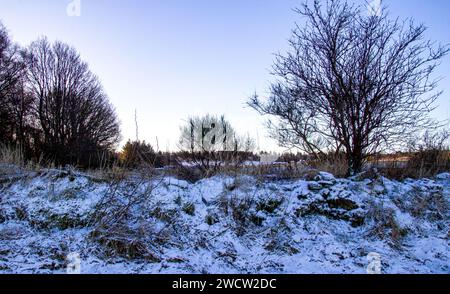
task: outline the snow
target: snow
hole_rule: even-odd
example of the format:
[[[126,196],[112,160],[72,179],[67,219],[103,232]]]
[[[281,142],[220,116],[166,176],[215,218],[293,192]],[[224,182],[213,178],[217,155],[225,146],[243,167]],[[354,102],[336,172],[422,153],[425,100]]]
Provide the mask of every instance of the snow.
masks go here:
[[[355,179],[337,179],[331,174],[321,173],[313,180],[265,181],[246,176],[218,176],[200,181],[194,184],[170,177],[148,179],[136,177],[115,184],[96,180],[84,174],[55,170],[35,172],[15,170],[14,175],[2,174],[0,183],[0,273],[66,273],[68,254],[77,252],[81,257],[81,273],[329,273],[365,273],[368,266],[368,254],[373,252],[382,256],[382,273],[450,273],[448,238],[450,182],[449,174],[443,174],[431,179],[395,181],[384,178],[359,181]],[[157,258],[152,261],[138,253],[117,254],[93,236],[93,232],[99,228],[98,213],[103,211],[113,237],[129,243],[140,241],[137,251],[143,246]],[[381,215],[373,215],[376,207],[381,207]],[[395,228],[385,226],[385,222],[394,224]],[[390,238],[400,231],[401,236]]]
[[[446,180],[450,179],[450,173],[442,173],[438,175],[437,174],[436,179],[441,180]]]

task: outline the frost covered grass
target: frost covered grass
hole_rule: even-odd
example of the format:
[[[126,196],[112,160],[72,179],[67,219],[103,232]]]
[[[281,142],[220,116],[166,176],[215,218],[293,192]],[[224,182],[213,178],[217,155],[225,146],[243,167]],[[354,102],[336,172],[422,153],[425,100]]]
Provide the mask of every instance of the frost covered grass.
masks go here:
[[[71,252],[81,255],[81,273],[366,273],[369,253],[374,252],[382,257],[382,273],[449,273],[448,227],[449,217],[450,174],[442,174],[432,179],[393,181],[380,176],[339,179],[328,173],[312,173],[303,179],[277,180],[245,175],[219,175],[193,183],[162,175],[137,173],[118,178],[98,180],[95,176],[68,170],[26,171],[19,169],[10,174],[1,174],[0,182],[0,273],[65,273],[67,264],[67,257]]]

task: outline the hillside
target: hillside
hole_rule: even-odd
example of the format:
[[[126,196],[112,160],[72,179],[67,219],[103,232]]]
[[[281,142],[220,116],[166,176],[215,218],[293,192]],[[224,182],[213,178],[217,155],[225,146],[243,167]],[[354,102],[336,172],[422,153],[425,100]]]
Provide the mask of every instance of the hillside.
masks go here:
[[[170,177],[150,177],[138,174],[122,181],[112,181],[69,170],[51,170],[29,171],[11,166],[2,166],[0,175],[0,273],[65,273],[68,261],[67,256],[74,253],[80,256],[81,273],[365,273],[374,253],[380,254],[382,273],[450,273],[448,241],[450,174],[442,174],[432,179],[396,181],[376,176],[362,176],[346,179],[337,179],[328,173],[319,173],[308,180],[282,181],[264,181],[248,176],[218,176],[192,184]]]

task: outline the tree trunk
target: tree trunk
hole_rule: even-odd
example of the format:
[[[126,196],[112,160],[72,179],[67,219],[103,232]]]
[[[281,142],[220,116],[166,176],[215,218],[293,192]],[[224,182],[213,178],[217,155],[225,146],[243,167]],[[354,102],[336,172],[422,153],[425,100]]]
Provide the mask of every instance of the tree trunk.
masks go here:
[[[356,151],[348,153],[347,157],[348,161],[348,176],[352,176],[361,172],[362,172],[363,166],[363,156],[362,152],[354,152]]]

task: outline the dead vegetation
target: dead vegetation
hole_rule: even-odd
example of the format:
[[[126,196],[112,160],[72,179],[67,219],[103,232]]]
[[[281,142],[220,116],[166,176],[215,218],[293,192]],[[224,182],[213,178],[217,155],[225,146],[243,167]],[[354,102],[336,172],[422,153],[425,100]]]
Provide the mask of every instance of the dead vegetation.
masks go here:
[[[381,239],[388,241],[391,246],[396,248],[400,248],[402,243],[402,239],[408,234],[408,229],[401,227],[396,218],[395,211],[392,207],[384,207],[383,204],[373,202],[370,206],[367,215],[367,219],[371,220],[374,223],[369,231],[369,236],[374,236]]]
[[[0,144],[0,162],[4,164],[9,164],[18,166],[22,166],[24,163],[24,159],[23,154],[21,149],[16,147],[11,147],[6,145]]]
[[[140,207],[142,208],[153,196],[153,191],[160,185],[162,180],[155,183],[151,181],[152,177],[150,177],[145,173],[140,173],[141,178],[130,182],[118,181],[112,183],[101,201],[97,204],[94,212],[91,217],[90,223],[94,228],[90,235],[91,239],[101,245],[104,250],[103,253],[109,257],[119,257],[131,259],[144,259],[153,262],[157,262],[161,260],[159,256],[158,251],[154,246],[155,237],[150,234],[153,230],[151,223],[145,222],[138,224],[136,223],[139,218],[132,212]]]
[[[82,174],[71,167],[63,170],[40,171],[38,175],[50,179],[50,184],[38,191],[33,191],[30,195],[37,197],[46,191],[45,195],[50,202],[67,201],[81,197],[84,192],[75,186],[54,191],[58,181],[73,182],[81,175],[94,184],[107,185],[107,189],[93,211],[86,215],[55,213],[49,210],[31,213],[27,207],[16,206],[12,217],[0,212],[0,222],[12,219],[28,222],[32,228],[41,231],[87,228],[91,230],[88,240],[96,245],[96,254],[102,258],[113,258],[159,262],[164,260],[162,248],[167,246],[209,248],[215,237],[202,233],[192,239],[179,232],[193,232],[188,220],[194,220],[200,216],[203,223],[212,226],[220,225],[225,229],[221,233],[231,232],[238,237],[250,236],[258,233],[265,234],[264,245],[265,250],[296,254],[296,246],[289,241],[289,227],[281,224],[268,230],[266,219],[273,221],[275,216],[281,220],[287,217],[285,207],[289,204],[286,197],[293,190],[281,188],[276,183],[288,183],[303,179],[308,189],[302,190],[302,194],[296,197],[300,204],[294,208],[291,216],[298,220],[311,219],[320,216],[333,220],[348,222],[353,227],[367,226],[369,236],[386,240],[393,248],[401,248],[409,229],[402,226],[398,221],[395,210],[391,207],[383,207],[378,201],[365,206],[353,199],[347,198],[348,194],[357,193],[352,183],[360,183],[366,180],[373,181],[366,186],[374,191],[374,199],[388,195],[385,186],[383,192],[378,192],[376,185],[383,185],[382,174],[375,169],[371,169],[348,180],[339,180],[330,175],[299,164],[278,165],[279,170],[262,165],[253,165],[253,172],[247,167],[225,167],[217,175],[225,175],[222,194],[212,201],[203,200],[207,208],[205,215],[202,208],[203,204],[181,197],[190,184],[174,184],[164,180],[173,175],[149,166],[134,170],[130,170],[117,166],[109,176],[103,171],[96,175],[90,173]],[[393,200],[397,207],[415,217],[424,219],[442,226],[444,220],[448,219],[448,203],[441,188],[426,183]],[[171,203],[177,206],[166,207],[167,203],[161,200],[152,203],[156,188],[162,187],[168,190],[172,184],[179,188],[179,194]],[[351,183],[342,192],[333,188],[342,182]],[[292,172],[289,176],[284,177],[286,171],[279,171],[283,168]],[[257,193],[265,188],[265,195]]]
[[[321,157],[317,159],[312,159],[307,161],[307,166],[319,171],[329,172],[337,177],[342,178],[347,176],[348,172],[348,162],[344,154],[328,154],[328,155]]]
[[[429,220],[435,222],[442,221],[448,218],[449,214],[449,200],[445,196],[444,192],[441,186],[433,186],[426,190],[417,186],[413,186],[411,190],[402,197],[398,197],[393,200],[397,207],[415,217]]]

